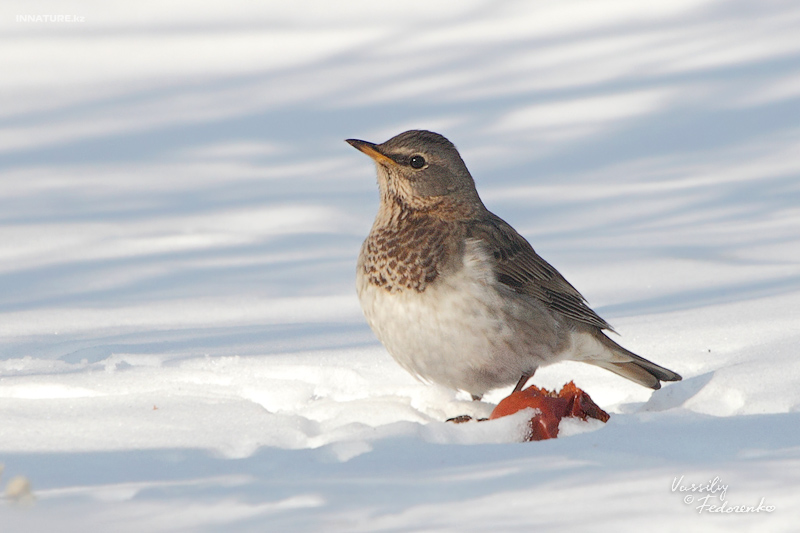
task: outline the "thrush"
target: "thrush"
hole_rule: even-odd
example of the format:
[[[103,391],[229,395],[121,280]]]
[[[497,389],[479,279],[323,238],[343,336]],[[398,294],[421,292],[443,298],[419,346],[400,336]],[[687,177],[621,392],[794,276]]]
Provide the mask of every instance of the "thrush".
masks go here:
[[[396,361],[417,378],[467,392],[476,400],[489,390],[516,384],[514,390],[521,390],[539,367],[568,359],[601,367],[646,387],[659,390],[662,381],[679,381],[681,376],[627,350],[603,333],[612,327],[589,307],[585,299],[557,270],[538,255],[529,243],[503,220],[486,209],[477,192],[473,178],[454,145],[444,137],[431,131],[413,130],[398,135],[381,144],[349,138],[347,142],[375,160],[380,198],[378,213],[358,257],[356,283],[360,303],[370,327]]]

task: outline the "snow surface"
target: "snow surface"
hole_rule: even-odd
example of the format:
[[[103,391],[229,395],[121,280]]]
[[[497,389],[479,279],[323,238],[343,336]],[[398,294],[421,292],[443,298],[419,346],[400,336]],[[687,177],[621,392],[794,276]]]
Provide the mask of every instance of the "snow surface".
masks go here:
[[[0,391],[1,531],[164,531],[796,531],[800,510],[800,34],[797,2],[726,1],[358,2],[4,2],[0,9]],[[561,439],[520,444],[521,418],[455,425],[443,421],[459,414],[485,415],[509,390],[496,391],[479,404],[458,393],[417,382],[395,364],[369,331],[354,295],[354,260],[378,206],[373,167],[342,140],[351,136],[380,142],[410,127],[441,131],[457,144],[488,207],[514,225],[620,331],[623,345],[685,376],[655,393],[596,368],[569,362],[537,372],[536,384],[553,388],[573,379],[613,416],[608,424],[564,422]],[[715,480],[707,505],[774,506],[772,512],[719,514],[697,509],[704,494],[679,490]],[[17,21],[17,15],[71,15],[82,21]]]

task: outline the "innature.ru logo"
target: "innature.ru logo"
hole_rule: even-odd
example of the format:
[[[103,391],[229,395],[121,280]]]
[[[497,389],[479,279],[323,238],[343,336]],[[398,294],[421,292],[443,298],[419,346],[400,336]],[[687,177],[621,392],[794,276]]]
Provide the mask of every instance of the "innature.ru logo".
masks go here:
[[[69,15],[16,15],[16,22],[39,23],[44,23],[55,22],[62,23],[85,22],[85,16]]]

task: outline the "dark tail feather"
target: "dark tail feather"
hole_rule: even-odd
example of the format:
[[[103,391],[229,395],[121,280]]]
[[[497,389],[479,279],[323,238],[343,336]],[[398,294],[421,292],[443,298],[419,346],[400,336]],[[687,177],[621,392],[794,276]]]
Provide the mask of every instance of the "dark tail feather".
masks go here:
[[[683,378],[676,373],[639,356],[620,346],[601,332],[597,337],[605,347],[615,355],[615,360],[589,359],[583,361],[610,371],[646,387],[656,390],[661,388],[661,381],[679,381]]]

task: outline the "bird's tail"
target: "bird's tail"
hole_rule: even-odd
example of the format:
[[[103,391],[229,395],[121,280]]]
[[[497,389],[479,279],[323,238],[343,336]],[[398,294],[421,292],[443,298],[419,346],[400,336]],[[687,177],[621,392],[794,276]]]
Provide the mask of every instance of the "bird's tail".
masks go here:
[[[592,358],[583,359],[584,362],[603,368],[637,383],[655,390],[660,389],[662,381],[679,381],[683,378],[678,374],[666,368],[660,366],[629,351],[618,344],[601,332],[596,337],[613,357],[607,358]]]

